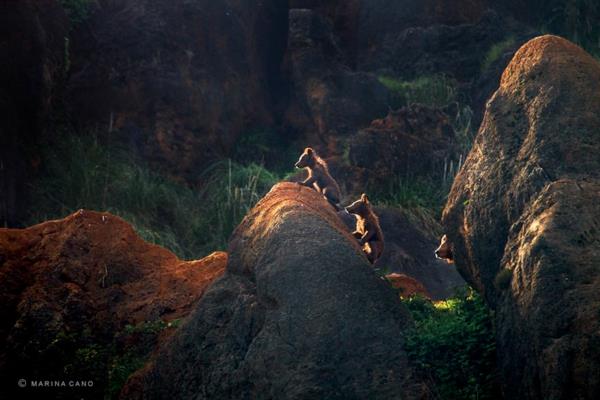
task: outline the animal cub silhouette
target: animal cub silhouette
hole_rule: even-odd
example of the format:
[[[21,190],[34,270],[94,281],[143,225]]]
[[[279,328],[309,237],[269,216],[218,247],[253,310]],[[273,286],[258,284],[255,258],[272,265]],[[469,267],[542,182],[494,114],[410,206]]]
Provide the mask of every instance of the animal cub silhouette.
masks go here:
[[[359,199],[345,208],[346,212],[356,215],[357,219],[355,231],[351,234],[358,239],[361,246],[363,246],[363,250],[366,254],[369,261],[373,264],[379,258],[383,251],[384,247],[384,240],[383,233],[380,226],[378,217],[375,214],[369,201],[367,196],[363,193]]]
[[[331,204],[338,210],[340,209],[338,205],[340,201],[340,189],[337,183],[330,174],[328,168],[327,163],[317,155],[317,153],[311,148],[307,146],[295,166],[297,168],[305,168],[308,172],[308,176],[301,184],[305,186],[314,188],[318,192],[324,195]]]
[[[453,247],[446,234],[444,234],[441,239],[439,247],[435,250],[434,255],[435,253],[436,258],[446,260],[446,262],[450,264],[454,262],[453,255]]]

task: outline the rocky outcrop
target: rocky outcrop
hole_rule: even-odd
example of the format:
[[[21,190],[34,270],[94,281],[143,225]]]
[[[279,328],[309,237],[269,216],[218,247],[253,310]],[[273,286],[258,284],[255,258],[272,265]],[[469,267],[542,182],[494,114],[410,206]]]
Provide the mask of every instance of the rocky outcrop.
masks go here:
[[[347,135],[353,132],[356,127],[366,125],[373,119],[385,113],[387,106],[387,91],[374,75],[350,70],[345,63],[345,57],[331,20],[312,9],[290,9],[289,14],[289,26],[287,56],[293,88],[290,104],[286,113],[286,120],[291,129],[299,131],[314,145],[326,142],[327,136]]]
[[[425,397],[425,387],[413,377],[403,346],[403,331],[411,325],[410,316],[388,284],[374,273],[357,243],[350,235],[332,207],[315,191],[293,183],[282,183],[275,186],[248,214],[234,233],[229,245],[230,257],[226,273],[206,293],[191,317],[157,356],[152,364],[131,379],[123,392],[124,398],[219,398],[224,399],[257,398],[299,399],[304,398],[327,398],[331,399],[375,397],[412,399]]]
[[[361,130],[348,140],[349,152],[348,156],[350,164],[362,171],[362,175],[369,183],[384,184],[401,177],[436,176],[442,177],[445,164],[449,165],[451,161],[458,163],[459,159],[459,152],[454,130],[447,115],[443,111],[416,104],[408,107],[404,107],[396,111],[390,111],[385,118],[372,121],[369,127]]]
[[[17,379],[88,379],[94,380],[94,388],[82,388],[80,393],[71,388],[49,388],[52,396],[73,396],[103,398],[108,385],[106,381],[108,364],[123,354],[109,354],[114,338],[123,332],[128,325],[134,328],[148,323],[163,328],[169,322],[185,317],[210,283],[223,273],[227,260],[227,253],[218,252],[198,261],[182,261],[166,249],[144,242],[127,223],[114,215],[82,210],[61,220],[50,221],[25,229],[0,229],[0,372],[6,383],[0,389],[3,398],[39,396],[40,392],[30,387],[23,389],[17,386]],[[173,330],[168,329],[152,340],[163,341]]]
[[[454,183],[443,217],[446,233],[453,244],[454,259],[461,274],[479,290],[496,310],[499,354],[506,398],[537,399],[594,399],[600,392],[600,313],[600,272],[598,261],[600,244],[600,64],[576,45],[555,36],[543,36],[530,41],[519,50],[503,74],[500,86],[488,103],[484,119],[473,148]]]
[[[417,211],[411,211],[400,208],[384,207],[376,207],[375,211],[378,216],[385,239],[385,247],[382,255],[375,267],[387,272],[398,273],[415,280],[424,287],[427,296],[434,300],[440,300],[445,299],[453,295],[457,289],[464,287],[466,283],[458,273],[455,266],[435,258],[434,253],[441,228],[437,222],[425,213],[421,214]]]

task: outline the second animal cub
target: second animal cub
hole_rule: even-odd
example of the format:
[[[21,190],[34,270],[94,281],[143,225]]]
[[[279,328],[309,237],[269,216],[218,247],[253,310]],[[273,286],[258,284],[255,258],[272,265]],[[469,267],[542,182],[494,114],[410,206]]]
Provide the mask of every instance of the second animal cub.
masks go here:
[[[373,265],[383,252],[384,246],[384,240],[383,233],[380,226],[378,218],[375,214],[369,201],[367,196],[363,193],[359,199],[344,209],[348,212],[357,216],[356,230],[351,234],[358,239],[368,259]]]

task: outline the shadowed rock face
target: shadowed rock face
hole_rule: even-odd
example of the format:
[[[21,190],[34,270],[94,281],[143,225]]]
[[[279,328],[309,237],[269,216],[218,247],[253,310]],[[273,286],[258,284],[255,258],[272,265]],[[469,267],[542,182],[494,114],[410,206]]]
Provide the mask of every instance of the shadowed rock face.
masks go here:
[[[463,276],[484,294],[489,304],[496,308],[499,353],[507,398],[538,399],[593,399],[600,393],[600,271],[598,259],[600,244],[600,64],[574,44],[555,36],[543,36],[530,41],[519,50],[503,74],[500,87],[488,103],[485,116],[474,146],[454,184],[443,217],[445,230],[453,244],[455,262]]]
[[[227,260],[227,253],[217,252],[199,261],[182,261],[166,249],[144,242],[127,223],[114,215],[83,210],[60,220],[50,221],[25,229],[0,229],[0,363],[0,373],[7,384],[0,387],[0,397],[13,398],[29,395],[28,389],[17,388],[16,382],[20,378],[33,379],[65,379],[65,374],[74,379],[93,379],[96,387],[80,392],[81,396],[102,398],[107,384],[101,381],[104,371],[89,376],[83,371],[72,371],[78,351],[92,348],[100,353],[99,359],[105,362],[103,350],[111,345],[116,334],[124,329],[127,324],[134,326],[144,322],[169,321],[186,316],[210,283],[223,273]],[[67,387],[68,396],[74,396],[78,393]],[[170,330],[162,333],[157,340],[162,341]],[[30,394],[39,396],[39,391]]]
[[[454,131],[447,115],[441,110],[417,104],[394,111],[390,111],[385,118],[372,121],[369,127],[360,131],[349,139],[349,157],[351,164],[364,171],[369,181],[383,185],[400,176],[441,176],[444,171],[445,163],[452,161],[458,164],[459,154]]]
[[[455,266],[435,258],[434,253],[439,236],[440,228],[436,220],[400,209],[381,207],[377,207],[375,211],[379,218],[385,239],[385,247],[381,257],[377,262],[375,266],[389,272],[399,273],[414,279],[425,287],[429,297],[435,300],[445,299],[453,295],[457,289],[466,286],[465,282],[457,271]]]
[[[410,324],[410,317],[389,284],[374,274],[361,250],[331,206],[315,191],[293,183],[283,183],[275,186],[246,217],[234,233],[230,243],[231,256],[226,273],[207,292],[190,319],[156,357],[154,363],[131,379],[122,394],[123,398],[151,398],[292,399],[325,398],[331,399],[375,398],[424,398],[424,386],[413,378],[403,347],[402,333]]]
[[[27,182],[33,174],[39,162],[34,151],[46,126],[48,116],[60,92],[58,87],[63,78],[65,37],[68,31],[67,19],[59,2],[52,0],[41,2],[33,0],[22,0],[18,1],[3,1],[0,5],[0,93],[0,226],[15,226],[24,219],[24,202]]]
[[[281,84],[280,64],[286,44],[287,22],[287,3],[274,0],[266,0],[259,3],[236,0],[161,1],[143,0],[125,0],[113,2],[99,2],[87,21],[73,34],[71,70],[68,85],[68,106],[80,126],[114,127],[113,140],[117,137],[126,140],[146,158],[159,163],[175,175],[194,181],[191,172],[228,152],[242,133],[254,128],[273,125],[273,113],[278,107]]]

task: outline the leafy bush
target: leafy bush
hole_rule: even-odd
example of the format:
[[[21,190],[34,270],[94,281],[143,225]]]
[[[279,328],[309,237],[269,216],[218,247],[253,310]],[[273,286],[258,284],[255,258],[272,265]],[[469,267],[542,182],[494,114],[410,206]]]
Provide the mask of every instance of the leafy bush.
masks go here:
[[[431,76],[423,76],[411,81],[403,81],[392,77],[384,76],[379,76],[379,82],[383,84],[391,92],[390,105],[393,108],[399,108],[414,103],[418,103],[434,107],[443,107],[455,101],[457,97],[457,81],[444,75],[433,75]]]
[[[498,374],[495,351],[495,336],[491,313],[477,294],[470,290],[445,301],[434,303],[420,297],[414,297],[404,300],[415,321],[415,328],[408,333],[406,340],[406,348],[410,359],[414,362],[419,373],[433,381],[439,398],[446,400],[477,400],[501,398],[497,381]]]
[[[32,202],[30,223],[37,223],[48,219],[63,217],[81,208],[109,211],[129,221],[145,240],[165,246],[183,258],[199,258],[215,250],[224,249],[230,234],[246,213],[279,178],[258,165],[252,164],[244,166],[228,161],[215,163],[203,171],[202,177],[205,183],[201,189],[194,189],[172,181],[161,175],[122,148],[105,146],[94,138],[69,135],[61,138],[54,145],[45,147],[43,161],[45,172],[32,184]]]
[[[516,41],[515,36],[511,36],[491,46],[487,52],[482,63],[481,68],[482,72],[487,70],[510,48],[515,45]]]

